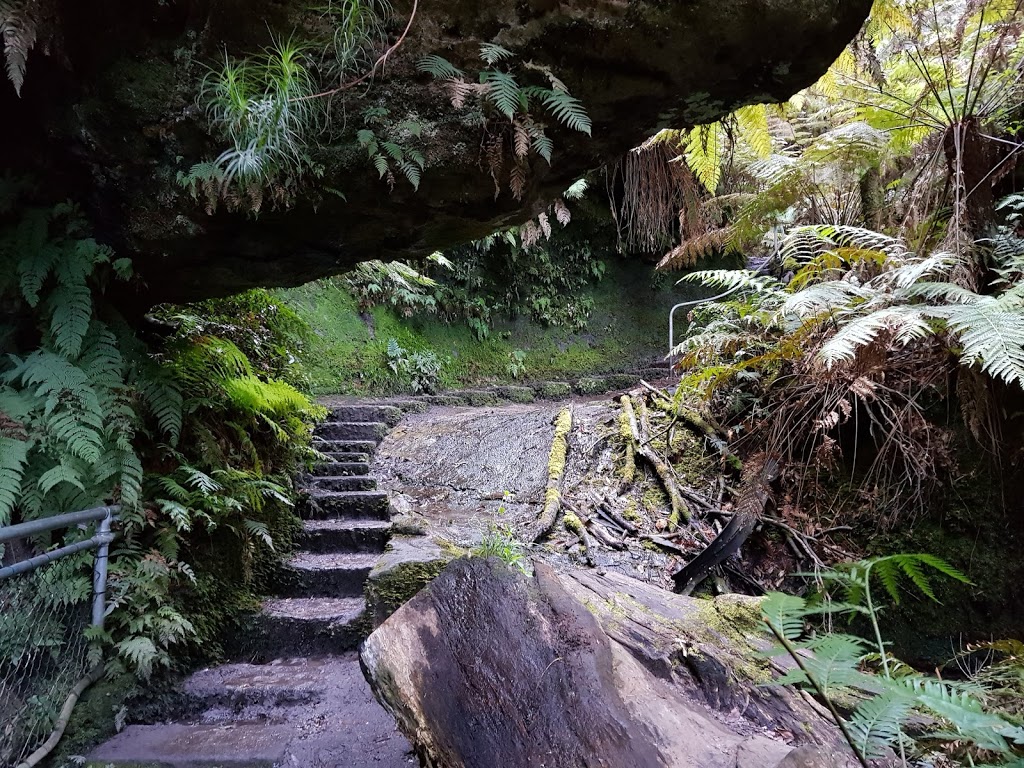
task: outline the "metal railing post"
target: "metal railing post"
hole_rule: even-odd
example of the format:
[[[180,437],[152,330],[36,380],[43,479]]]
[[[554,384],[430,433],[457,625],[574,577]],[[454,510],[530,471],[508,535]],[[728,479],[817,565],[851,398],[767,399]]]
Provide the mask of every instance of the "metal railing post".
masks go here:
[[[92,626],[101,629],[103,628],[106,609],[106,603],[105,598],[108,566],[109,546],[114,537],[110,530],[113,517],[113,510],[108,509],[106,515],[100,522],[96,537],[100,541],[94,561],[93,584]]]

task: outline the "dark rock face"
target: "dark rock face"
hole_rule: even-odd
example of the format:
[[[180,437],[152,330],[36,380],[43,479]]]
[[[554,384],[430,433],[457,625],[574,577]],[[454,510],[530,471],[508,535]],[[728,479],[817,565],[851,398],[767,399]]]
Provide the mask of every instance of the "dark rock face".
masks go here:
[[[738,600],[717,605],[671,594],[619,575],[580,571],[559,573],[540,563],[528,580],[496,559],[461,559],[453,562],[427,587],[369,636],[360,654],[364,670],[379,700],[390,710],[426,765],[465,768],[481,766],[575,768],[579,766],[657,768],[772,768],[793,751],[792,739],[806,747],[793,758],[817,758],[815,765],[846,766],[846,759],[826,762],[838,743],[837,734],[799,696],[781,688],[761,687],[773,673],[755,649],[764,642],[757,628],[757,607]]]
[[[209,139],[194,97],[206,66],[227,50],[242,55],[311,25],[302,4],[288,0],[177,0],[171,3],[131,0],[64,1],[62,5],[61,56],[31,55],[21,101],[7,84],[0,88],[0,112],[20,136],[4,144],[5,166],[32,171],[49,186],[88,205],[103,238],[134,258],[143,282],[140,301],[183,300],[232,292],[256,285],[292,285],[344,271],[359,260],[413,256],[479,237],[505,225],[524,221],[583,173],[619,156],[658,127],[708,122],[746,103],[783,100],[815,80],[854,34],[870,8],[870,0],[558,0],[421,2],[411,35],[372,87],[335,112],[337,128],[314,158],[325,167],[319,193],[301,194],[289,210],[269,210],[269,200],[258,217],[220,211],[211,217],[175,183],[176,173],[224,148]],[[420,56],[437,52],[472,74],[482,68],[477,55],[481,42],[495,42],[515,52],[520,60],[551,68],[582,101],[594,122],[592,138],[549,124],[555,148],[552,166],[536,160],[521,204],[504,191],[495,202],[493,181],[482,167],[480,127],[452,109],[442,88],[414,69]],[[402,182],[390,194],[353,139],[360,111],[367,105],[387,106],[395,123],[412,116],[425,125],[427,167],[418,193]],[[412,4],[396,3],[403,18]],[[322,191],[340,189],[348,201]]]

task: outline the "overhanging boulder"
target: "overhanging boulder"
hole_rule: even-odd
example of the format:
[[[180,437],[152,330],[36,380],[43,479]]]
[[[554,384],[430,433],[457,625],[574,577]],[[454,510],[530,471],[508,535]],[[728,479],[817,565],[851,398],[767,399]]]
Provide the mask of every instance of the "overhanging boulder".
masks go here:
[[[632,767],[769,768],[776,766],[844,766],[837,732],[810,702],[787,688],[762,685],[772,679],[772,666],[757,652],[767,643],[760,630],[756,601],[735,596],[708,602],[675,595],[610,572],[574,571],[560,574],[540,563],[530,579],[507,568],[500,560],[455,560],[434,582],[375,631],[365,643],[361,655],[364,671],[377,695],[428,766],[459,768],[500,765],[506,768]]]
[[[57,198],[69,196],[87,205],[103,239],[135,259],[141,303],[220,295],[257,285],[293,285],[346,270],[359,260],[415,256],[485,235],[499,227],[524,221],[584,173],[618,157],[659,127],[709,122],[743,104],[783,100],[821,75],[864,21],[871,0],[524,0],[421,2],[410,36],[370,87],[334,110],[335,130],[319,137],[314,159],[323,166],[325,176],[287,210],[270,210],[269,199],[258,217],[222,211],[211,216],[176,181],[177,173],[225,148],[209,138],[195,96],[207,66],[221,60],[225,49],[234,55],[252,53],[276,38],[303,37],[316,27],[316,14],[295,0],[177,0],[170,4],[133,0],[61,0],[52,57],[32,52],[21,100],[7,83],[0,85],[0,113],[16,136],[1,148],[5,166],[32,172]],[[592,137],[549,125],[555,147],[552,165],[533,161],[524,200],[514,201],[507,190],[495,202],[493,181],[482,167],[480,125],[453,111],[442,88],[415,69],[421,56],[437,52],[472,74],[480,70],[479,46],[490,41],[505,46],[522,62],[549,68],[581,99],[593,121]],[[411,116],[424,125],[426,167],[419,192],[400,182],[392,193],[379,179],[353,137],[365,106],[384,107],[395,124]],[[400,20],[409,16],[411,0],[394,3]]]

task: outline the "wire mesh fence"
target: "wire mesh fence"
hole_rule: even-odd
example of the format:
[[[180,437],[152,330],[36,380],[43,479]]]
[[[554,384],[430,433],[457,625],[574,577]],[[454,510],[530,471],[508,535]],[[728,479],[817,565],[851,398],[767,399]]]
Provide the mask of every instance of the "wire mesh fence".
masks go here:
[[[95,613],[94,586],[97,552],[107,540],[92,533],[92,526],[78,524],[57,537],[62,546],[53,549],[48,531],[31,530],[27,536],[17,536],[19,525],[0,529],[0,712],[0,768],[19,766],[48,740],[59,722],[63,705],[76,684],[99,662],[99,653],[87,635]]]

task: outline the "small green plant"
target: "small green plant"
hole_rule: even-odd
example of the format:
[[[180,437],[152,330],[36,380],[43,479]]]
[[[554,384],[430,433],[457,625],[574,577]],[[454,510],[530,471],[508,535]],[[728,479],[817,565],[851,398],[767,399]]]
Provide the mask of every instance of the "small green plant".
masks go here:
[[[898,604],[902,583],[910,582],[924,597],[937,601],[931,578],[938,574],[968,584],[965,575],[939,558],[924,554],[901,554],[863,560],[820,574],[823,586],[821,594],[813,600],[773,592],[761,606],[765,621],[781,645],[776,654],[787,653],[797,666],[778,681],[808,687],[822,698],[862,766],[895,750],[903,766],[908,766],[911,754],[926,759],[931,744],[945,745],[947,752],[959,751],[970,766],[979,751],[1000,756],[1004,764],[1017,764],[1024,744],[1024,728],[985,708],[983,694],[977,685],[955,683],[917,672],[891,655],[881,634],[879,618],[884,608],[880,595]],[[831,618],[838,615],[864,619],[871,629],[871,641],[854,635],[824,630],[807,635],[805,624],[808,617]],[[914,716],[928,721],[930,730],[911,739],[905,727]],[[835,700],[849,693],[859,702],[848,716],[841,715]]]
[[[414,189],[418,190],[426,160],[421,151],[412,144],[421,137],[422,127],[418,122],[409,119],[394,126],[388,126],[387,119],[390,111],[383,107],[368,107],[363,113],[365,127],[357,132],[357,139],[359,146],[367,151],[368,157],[382,180],[386,181],[390,189],[394,189],[398,173],[402,175]],[[378,132],[388,132],[390,139],[379,137]]]
[[[511,378],[518,379],[525,374],[526,368],[525,362],[526,358],[526,352],[517,349],[510,352],[508,356],[508,362],[506,367],[506,371]]]
[[[496,557],[500,559],[510,567],[518,570],[525,575],[530,575],[529,562],[524,552],[522,544],[516,539],[514,531],[508,523],[491,521],[479,545],[472,550],[472,556],[485,558]],[[496,513],[500,516],[505,514],[505,509],[502,505]],[[505,493],[506,500],[512,497],[510,493]]]
[[[414,394],[432,393],[436,391],[438,386],[443,364],[440,358],[432,351],[428,350],[411,353],[400,346],[396,340],[393,338],[388,340],[385,350],[385,356],[387,367],[398,380],[407,382]]]
[[[429,55],[419,61],[418,68],[444,84],[455,109],[477,108],[481,114],[486,134],[484,145],[489,172],[495,184],[495,196],[501,195],[502,179],[507,177],[509,188],[516,199],[522,199],[526,187],[528,170],[527,159],[534,152],[550,164],[554,147],[539,113],[545,111],[557,122],[573,130],[591,135],[592,123],[582,103],[570,94],[566,85],[554,75],[549,68],[531,63],[524,64],[515,72],[511,67],[516,54],[493,42],[481,45],[479,56],[486,67],[479,72],[475,82],[449,61],[438,55]],[[547,81],[547,85],[521,84],[531,71]],[[506,148],[511,151],[512,160],[506,172]],[[494,115],[505,120],[491,120]]]

